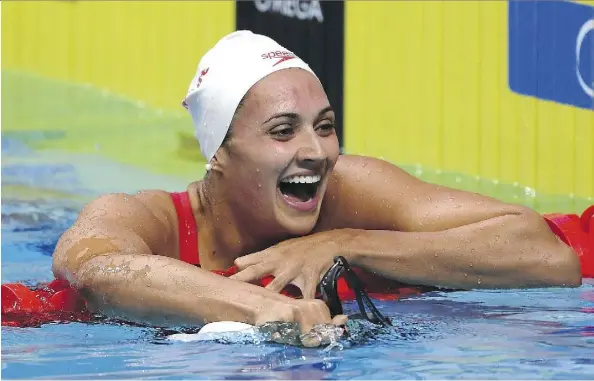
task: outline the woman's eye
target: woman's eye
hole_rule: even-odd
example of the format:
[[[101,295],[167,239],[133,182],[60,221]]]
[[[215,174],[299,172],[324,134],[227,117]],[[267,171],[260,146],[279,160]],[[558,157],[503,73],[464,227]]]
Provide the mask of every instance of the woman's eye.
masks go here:
[[[280,127],[275,129],[274,129],[270,132],[273,136],[280,137],[290,137],[293,133],[294,132],[292,127]]]
[[[335,125],[332,123],[326,123],[321,125],[317,128],[322,131],[321,132],[325,133],[329,133],[333,131],[335,129]]]

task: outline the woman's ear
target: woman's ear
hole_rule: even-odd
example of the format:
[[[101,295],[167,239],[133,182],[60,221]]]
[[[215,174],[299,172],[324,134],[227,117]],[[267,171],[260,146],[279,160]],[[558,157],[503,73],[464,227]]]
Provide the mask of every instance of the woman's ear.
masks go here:
[[[225,161],[226,162],[225,158],[225,154],[221,152],[223,150],[218,150],[218,151],[208,164],[206,164],[206,167],[207,171],[211,172],[215,172],[222,173],[223,171]]]

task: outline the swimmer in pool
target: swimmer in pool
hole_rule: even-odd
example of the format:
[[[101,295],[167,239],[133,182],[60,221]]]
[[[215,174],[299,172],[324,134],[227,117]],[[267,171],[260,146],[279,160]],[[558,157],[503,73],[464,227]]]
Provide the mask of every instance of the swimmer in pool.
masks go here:
[[[580,259],[551,232],[543,218],[532,209],[472,193],[423,182],[391,163],[370,157],[341,155],[334,127],[335,115],[320,81],[305,62],[268,37],[241,30],[224,37],[201,59],[183,104],[191,115],[202,153],[208,162],[205,178],[189,185],[186,192],[174,193],[151,189],[133,194],[107,194],[87,204],[74,224],[62,236],[53,255],[53,272],[58,278],[67,279],[85,295],[91,309],[109,315],[154,324],[192,324],[228,320],[258,325],[274,321],[295,322],[305,334],[316,324],[344,324],[346,316],[332,317],[325,303],[315,298],[317,284],[340,254],[352,265],[379,275],[388,282],[458,289],[575,286],[581,285]],[[280,292],[289,284],[299,288],[304,298],[290,298]],[[239,271],[227,278],[212,272],[236,266]],[[265,288],[250,283],[268,275],[275,277]]]

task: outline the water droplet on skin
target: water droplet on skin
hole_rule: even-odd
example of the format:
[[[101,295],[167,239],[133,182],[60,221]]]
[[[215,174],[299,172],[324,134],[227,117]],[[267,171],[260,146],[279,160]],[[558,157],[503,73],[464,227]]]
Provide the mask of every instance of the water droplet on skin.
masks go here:
[[[471,262],[469,265],[472,269],[473,265]]]
[[[468,276],[467,272],[466,274],[465,272],[464,277],[467,278]]]
[[[438,257],[438,253],[436,253],[435,252],[434,257]]]
[[[258,188],[262,188],[262,184],[260,183],[258,183]]]
[[[480,278],[477,280],[478,285],[479,284],[483,283],[482,282]]]

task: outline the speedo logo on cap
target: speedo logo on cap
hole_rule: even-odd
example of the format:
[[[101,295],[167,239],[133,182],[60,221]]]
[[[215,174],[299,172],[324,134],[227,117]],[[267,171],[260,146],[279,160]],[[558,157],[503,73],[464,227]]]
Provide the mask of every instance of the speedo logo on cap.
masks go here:
[[[262,59],[277,59],[279,60],[272,65],[275,66],[281,63],[291,59],[296,58],[296,56],[294,53],[287,51],[273,51],[275,52],[271,52],[262,54]]]

